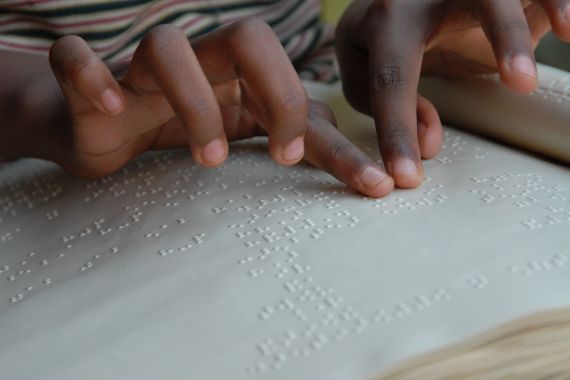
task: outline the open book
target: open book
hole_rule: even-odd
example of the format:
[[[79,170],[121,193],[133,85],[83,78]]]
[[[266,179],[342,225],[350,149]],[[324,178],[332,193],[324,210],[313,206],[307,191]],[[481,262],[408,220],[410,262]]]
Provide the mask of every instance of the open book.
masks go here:
[[[411,370],[442,359],[437,355],[407,363],[409,359],[455,344],[502,324],[545,310],[570,307],[570,169],[448,127],[442,154],[426,164],[427,181],[416,190],[397,191],[385,199],[367,199],[354,193],[328,175],[306,165],[282,169],[269,160],[263,138],[233,144],[228,162],[217,170],[195,167],[188,151],[150,152],[112,176],[88,181],[70,177],[52,164],[36,160],[20,160],[0,170],[0,379],[303,379],[352,380],[367,379],[391,371]],[[333,104],[346,133],[372,156],[378,157],[373,121],[350,110],[337,88],[307,85],[312,95]],[[494,340],[481,338],[475,343],[455,349],[454,357]],[[558,314],[546,314],[544,325],[567,326]],[[517,120],[504,115],[505,124],[517,128]],[[503,338],[516,327],[502,329]]]

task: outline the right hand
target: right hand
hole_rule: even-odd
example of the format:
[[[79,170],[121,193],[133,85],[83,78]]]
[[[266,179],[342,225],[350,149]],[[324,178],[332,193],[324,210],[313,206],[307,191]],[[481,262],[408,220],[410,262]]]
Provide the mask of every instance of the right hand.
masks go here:
[[[345,94],[350,103],[358,110],[374,117],[378,136],[378,141],[384,162],[399,187],[417,187],[423,180],[423,167],[421,159],[434,157],[439,151],[442,140],[442,126],[434,106],[417,92],[420,74],[448,77],[498,72],[503,83],[512,90],[524,93],[534,90],[537,85],[534,48],[543,35],[552,28],[557,36],[566,41],[570,40],[570,0],[438,0],[354,0],[339,23],[337,30],[337,50]]]

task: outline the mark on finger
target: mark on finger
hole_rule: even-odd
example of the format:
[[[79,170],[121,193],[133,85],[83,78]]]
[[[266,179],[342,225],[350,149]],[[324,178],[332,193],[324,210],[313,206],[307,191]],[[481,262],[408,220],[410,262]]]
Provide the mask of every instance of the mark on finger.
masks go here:
[[[373,79],[374,89],[376,92],[385,90],[390,89],[394,89],[398,87],[404,80],[400,67],[394,63],[386,63],[382,65],[379,71],[375,74]]]

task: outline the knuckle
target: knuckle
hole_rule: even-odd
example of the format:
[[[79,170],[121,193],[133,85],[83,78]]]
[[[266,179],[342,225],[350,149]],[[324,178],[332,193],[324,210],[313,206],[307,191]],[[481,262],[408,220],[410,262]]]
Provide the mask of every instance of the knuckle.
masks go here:
[[[368,5],[364,19],[364,24],[366,29],[370,32],[372,32],[378,28],[379,20],[389,18],[392,16],[396,9],[396,0],[374,0]]]
[[[263,21],[255,18],[249,18],[235,22],[230,25],[226,31],[226,38],[225,42],[229,51],[236,55],[240,55],[243,54],[244,46],[258,46],[266,50],[269,49],[281,48],[281,43],[270,25]],[[235,67],[235,71],[239,73],[239,67]]]
[[[181,37],[186,38],[184,34],[180,29],[173,25],[163,24],[155,27],[145,34],[141,42],[141,47],[149,54],[160,54],[161,51],[175,43],[179,42]]]
[[[304,94],[293,93],[282,97],[269,109],[269,113],[270,117],[274,119],[278,118],[287,117],[290,115],[294,115],[303,114],[308,117],[309,111],[309,102],[307,96]]]
[[[272,28],[265,22],[261,20],[254,18],[246,18],[248,19],[241,20],[234,23],[229,27],[229,35],[235,37],[231,40],[235,41],[250,40],[269,35],[274,35]]]
[[[49,53],[49,62],[53,69],[61,74],[66,74],[71,69],[78,66],[80,61],[79,48],[83,47],[84,42],[80,37],[73,35],[68,35],[60,38],[51,45]]]
[[[340,163],[346,163],[353,156],[354,150],[353,152],[354,146],[348,141],[342,141],[334,143],[329,152],[326,162],[328,162],[329,167],[333,167]]]
[[[409,138],[410,134],[408,129],[404,123],[398,120],[393,120],[386,123],[384,134],[384,138],[391,140],[400,140]]]
[[[189,102],[187,104],[181,112],[187,118],[191,120],[210,120],[213,115],[219,111],[218,103],[206,98],[200,97],[196,97]]]
[[[146,35],[152,38],[166,39],[183,35],[183,32],[177,27],[171,24],[161,24],[152,28]]]
[[[309,115],[308,113],[309,120],[313,121],[322,118],[329,122],[336,127],[337,125],[336,119],[332,110],[329,106],[320,102],[311,100],[309,102]]]
[[[61,37],[54,42],[51,46],[50,51],[50,55],[55,55],[58,53],[64,53],[71,47],[83,41],[80,37],[73,35],[67,35],[62,37]]]

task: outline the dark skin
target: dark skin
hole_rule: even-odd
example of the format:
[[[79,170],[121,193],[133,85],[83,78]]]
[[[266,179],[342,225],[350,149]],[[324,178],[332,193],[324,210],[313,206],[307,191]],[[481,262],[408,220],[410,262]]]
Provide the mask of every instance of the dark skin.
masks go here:
[[[35,156],[55,161],[72,174],[84,177],[95,177],[111,173],[145,150],[189,146],[196,162],[205,166],[218,166],[228,155],[227,141],[268,134],[270,155],[280,164],[292,165],[304,158],[310,163],[329,172],[356,190],[372,197],[386,196],[395,186],[409,188],[418,186],[423,180],[422,158],[430,158],[438,154],[442,139],[441,123],[433,104],[416,93],[420,73],[449,76],[500,71],[503,82],[515,91],[529,92],[537,85],[533,51],[537,41],[551,28],[563,39],[570,39],[568,0],[543,0],[534,2],[513,0],[355,0],[342,19],[337,31],[337,46],[346,97],[355,108],[374,116],[382,155],[391,178],[334,129],[334,118],[326,107],[308,99],[302,86],[279,42],[268,26],[256,21],[244,21],[207,35],[190,44],[176,28],[165,26],[157,27],[143,39],[132,62],[119,70],[127,73],[118,81],[80,38],[67,36],[56,42],[50,52],[51,71],[46,58],[12,53],[0,53],[0,71],[4,75],[0,95],[0,113],[4,127],[0,153],[9,156]]]
[[[96,177],[112,173],[144,151],[189,146],[196,163],[212,168],[223,163],[228,153],[228,141],[263,135],[268,135],[270,155],[281,165],[294,165],[304,158],[309,163],[327,171],[357,191],[372,197],[382,197],[392,191],[394,185],[392,179],[336,129],[334,117],[327,107],[309,99],[290,61],[270,27],[259,21],[249,20],[234,24],[213,32],[190,43],[181,31],[171,26],[159,26],[148,33],[138,47],[132,60],[126,67],[114,68],[113,72],[126,73],[118,79],[80,37],[66,36],[55,42],[51,49],[49,59],[14,53],[1,53],[0,70],[4,75],[0,96],[4,107],[0,111],[4,127],[0,150],[3,155],[40,157],[56,162],[70,173],[82,177]]]
[[[522,93],[533,91],[537,84],[534,50],[539,40],[552,28],[557,36],[566,41],[570,41],[570,0],[521,1],[517,0],[354,0],[337,27],[337,50],[346,98],[355,108],[374,117],[380,150],[387,169],[398,187],[411,188],[418,186],[424,177],[421,159],[434,157],[440,148],[442,136],[441,124],[433,105],[416,92],[420,75],[459,76],[499,72],[502,82],[512,90]]]

